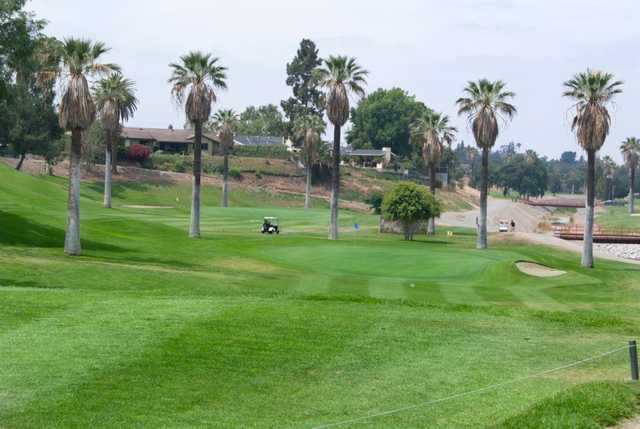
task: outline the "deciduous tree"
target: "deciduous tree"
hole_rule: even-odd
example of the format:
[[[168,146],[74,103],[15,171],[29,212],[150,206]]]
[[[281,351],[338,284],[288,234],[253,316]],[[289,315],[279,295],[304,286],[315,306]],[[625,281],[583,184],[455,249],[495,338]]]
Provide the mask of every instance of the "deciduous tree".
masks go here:
[[[401,182],[385,195],[382,205],[382,212],[386,220],[399,222],[403,230],[405,240],[412,240],[415,233],[421,223],[429,219],[440,215],[440,204],[431,192],[426,187],[410,182]]]
[[[347,134],[347,142],[355,148],[368,148],[379,149],[390,146],[394,154],[404,157],[410,155],[414,149],[410,141],[410,131],[411,125],[428,111],[424,104],[416,100],[405,91],[399,88],[379,89],[369,94],[360,101],[356,107],[351,110],[351,119],[352,127]]]

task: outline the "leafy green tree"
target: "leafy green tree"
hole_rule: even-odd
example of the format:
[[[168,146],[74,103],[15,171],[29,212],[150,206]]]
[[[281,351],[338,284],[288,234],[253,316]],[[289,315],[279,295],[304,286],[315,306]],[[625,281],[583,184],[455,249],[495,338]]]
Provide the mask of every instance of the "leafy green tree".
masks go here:
[[[172,71],[169,82],[172,86],[172,94],[180,104],[184,104],[187,120],[194,125],[194,140],[193,151],[194,155],[193,168],[193,185],[190,230],[189,236],[195,238],[200,237],[200,196],[202,165],[202,127],[209,119],[211,112],[212,105],[216,100],[215,89],[226,89],[226,68],[219,65],[219,58],[198,51],[194,51],[182,56],[179,63],[168,64]]]
[[[382,203],[384,199],[384,194],[380,191],[376,191],[374,190],[367,194],[365,201],[368,205],[369,204],[374,214],[380,215],[382,212]]]
[[[103,204],[105,208],[111,208],[112,168],[112,154],[117,153],[115,149],[119,141],[121,130],[121,122],[130,120],[137,108],[138,99],[135,96],[134,83],[132,80],[124,78],[120,73],[114,73],[98,81],[95,90],[95,99],[102,127],[105,131],[106,142],[105,147],[105,158],[104,171],[105,175],[104,188],[104,200]],[[115,157],[113,160],[115,165]]]
[[[382,204],[382,212],[385,219],[399,222],[402,227],[405,240],[412,240],[421,222],[425,222],[432,218],[440,215],[440,204],[433,194],[425,187],[411,182],[401,182],[385,195]]]
[[[640,157],[640,140],[635,137],[628,137],[621,145],[620,149],[628,169],[629,194],[628,195],[628,209],[630,214],[634,214],[635,192],[634,188],[635,180],[635,175]]]
[[[71,132],[70,164],[68,210],[68,218],[65,239],[65,252],[69,255],[79,255],[81,250],[79,222],[80,166],[82,151],[82,136],[95,120],[96,114],[96,108],[91,95],[87,78],[120,70],[116,64],[100,63],[99,59],[109,50],[102,42],[94,42],[84,39],[69,38],[65,40],[58,49],[57,56],[60,60],[59,66],[43,72],[47,79],[58,76],[64,76],[64,89],[59,109],[60,126]]]
[[[617,166],[614,160],[610,156],[606,155],[600,161],[602,174],[601,181],[602,187],[602,191],[600,194],[604,200],[611,200],[615,198],[615,184],[614,179],[615,173]]]
[[[322,64],[322,60],[319,56],[319,52],[314,42],[308,39],[303,39],[294,58],[286,67],[287,77],[286,82],[287,86],[291,87],[293,92],[293,96],[281,101],[281,106],[288,121],[286,125],[286,133],[288,137],[293,137],[294,133],[294,126],[297,119],[311,115],[322,117],[324,114],[325,105],[324,96],[317,82],[314,78],[314,71]],[[302,139],[296,143],[302,144]]]
[[[233,149],[235,130],[239,121],[238,116],[233,110],[229,109],[230,110],[220,110],[214,115],[213,122],[218,135],[223,156],[223,173],[222,206],[227,208],[229,205],[229,200],[228,196],[229,190],[228,180],[229,176],[229,156]]]
[[[23,83],[16,86],[11,110],[9,116],[11,123],[8,129],[8,142],[19,159],[15,169],[21,169],[24,160],[27,153],[37,154],[41,146],[45,146],[62,135],[63,131],[58,124],[58,119],[53,104],[53,93],[44,91],[33,85]]]
[[[614,76],[609,73],[598,71],[588,70],[585,72],[579,73],[564,83],[565,89],[563,96],[570,98],[575,102],[574,106],[576,113],[572,123],[572,128],[576,133],[578,143],[587,153],[587,203],[585,220],[583,253],[581,262],[583,267],[593,267],[593,234],[595,195],[595,173],[596,153],[602,147],[609,132],[611,120],[607,107],[616,95],[622,92],[622,82],[614,80]]]
[[[294,135],[298,139],[304,139],[304,144],[302,154],[305,167],[306,178],[305,187],[305,201],[304,205],[305,209],[310,208],[310,200],[312,173],[312,167],[317,160],[319,155],[319,150],[321,143],[321,135],[327,127],[322,118],[316,115],[309,115],[311,116],[299,117],[294,126]]]
[[[560,157],[560,161],[568,164],[572,164],[576,162],[577,153],[574,151],[566,151],[562,153]]]
[[[465,96],[456,101],[459,115],[466,115],[472,127],[472,131],[477,145],[482,151],[482,156],[480,190],[480,211],[477,249],[487,249],[487,200],[489,176],[489,154],[497,139],[499,132],[498,117],[503,115],[507,118],[512,118],[516,112],[516,108],[508,102],[516,95],[512,92],[505,90],[506,84],[501,81],[492,82],[486,79],[482,79],[476,82],[470,82],[464,90]]]
[[[421,151],[425,163],[429,169],[429,182],[431,194],[435,195],[437,187],[436,178],[436,174],[444,153],[444,144],[450,145],[455,138],[456,128],[450,125],[448,116],[431,110],[426,110],[411,126],[410,132],[412,141],[418,146]],[[428,234],[432,235],[435,234],[435,217],[429,218],[428,230]]]
[[[13,73],[8,64],[9,57],[13,54],[13,49],[17,44],[17,39],[22,38],[17,22],[23,18],[22,8],[26,0],[18,0],[16,1],[4,1],[0,2],[0,144],[8,144],[9,129],[11,122],[9,115],[12,109],[11,105],[14,93],[12,86],[13,82]]]
[[[17,169],[21,168],[27,153],[36,153],[42,151],[44,147],[63,133],[57,123],[57,117],[53,102],[55,95],[52,81],[40,82],[38,78],[42,69],[49,66],[46,53],[48,49],[58,43],[55,39],[46,37],[42,32],[45,26],[45,21],[36,19],[34,15],[23,10],[24,1],[0,1],[0,142],[10,145],[19,157]]]
[[[338,208],[340,181],[340,157],[341,129],[347,121],[349,116],[349,97],[350,93],[360,97],[364,96],[364,88],[368,71],[359,66],[354,58],[343,56],[331,56],[324,61],[324,67],[316,69],[315,77],[319,83],[326,91],[326,107],[327,115],[334,127],[334,133],[332,159],[331,196],[330,205],[331,218],[330,231],[330,239],[334,240],[338,239]]]
[[[429,111],[424,104],[415,100],[415,96],[410,96],[407,92],[399,88],[379,89],[369,94],[361,100],[355,108],[351,110],[351,118],[352,128],[347,134],[347,142],[355,148],[369,148],[380,149],[384,147],[391,147],[394,154],[404,157],[411,155],[413,148],[410,141],[410,131],[411,125]]]
[[[496,173],[496,183],[503,187],[506,196],[509,190],[515,190],[522,197],[528,198],[544,196],[549,181],[547,165],[544,160],[540,158],[536,152],[532,150],[528,150],[525,154],[519,153],[510,154],[504,161]]]
[[[82,149],[81,162],[87,170],[92,170],[95,166],[103,160],[107,138],[107,133],[100,121],[94,121],[88,129],[83,132],[82,143]]]
[[[24,10],[25,0],[5,0],[0,3],[0,70],[7,68],[3,74],[5,78],[4,84],[9,84],[12,78],[17,83],[22,83],[31,76],[32,72],[37,68],[38,60],[36,53],[40,45],[40,40],[44,38],[42,31],[46,25],[46,21],[37,19],[33,14]]]
[[[265,136],[284,136],[286,133],[286,124],[282,115],[277,106],[269,103],[268,105],[247,107],[240,115],[237,123],[235,132],[242,135]]]

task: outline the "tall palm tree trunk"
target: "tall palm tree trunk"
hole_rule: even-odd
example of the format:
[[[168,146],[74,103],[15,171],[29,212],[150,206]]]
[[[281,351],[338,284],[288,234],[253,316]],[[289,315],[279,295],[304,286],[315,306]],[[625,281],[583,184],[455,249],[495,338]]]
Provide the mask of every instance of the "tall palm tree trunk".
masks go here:
[[[330,211],[331,215],[330,234],[330,240],[338,240],[338,206],[340,182],[340,149],[341,127],[334,124],[333,160],[331,184],[331,188]]]
[[[305,210],[310,208],[310,203],[311,181],[311,175],[312,171],[311,166],[307,162],[306,169],[306,173],[305,194],[304,206]]]
[[[67,225],[65,237],[65,243],[64,250],[66,254],[74,256],[81,254],[79,207],[80,185],[80,168],[82,140],[82,131],[79,127],[72,130],[72,136],[70,152],[69,181]]]
[[[228,153],[225,149],[223,160],[223,187],[222,191],[223,196],[222,201],[222,207],[228,207],[229,204],[228,199],[228,189],[229,183],[228,185],[229,166]]]
[[[635,202],[634,188],[635,182],[635,166],[631,166],[629,169],[629,195],[628,199],[629,199],[628,205],[629,209],[629,213],[632,214],[636,211],[634,206]]]
[[[488,184],[489,166],[488,168],[489,158],[489,149],[485,147],[482,151],[481,181],[480,186],[480,209],[479,226],[477,240],[477,249],[487,249],[487,206]]]
[[[112,208],[112,172],[111,168],[112,162],[112,149],[111,136],[107,136],[107,142],[105,152],[105,160],[104,171],[105,175],[104,182],[104,199],[103,204],[105,208]]]
[[[117,165],[117,161],[118,143],[116,138],[115,140],[111,146],[111,164],[112,174],[117,175],[118,173]]]
[[[192,202],[191,211],[190,237],[196,238],[200,237],[200,200],[201,178],[201,153],[202,131],[202,125],[200,121],[196,121],[195,125],[194,152],[193,173]]]
[[[584,267],[593,268],[593,236],[594,216],[595,194],[595,151],[589,150],[587,154],[588,161],[587,166],[587,176],[586,207],[584,233],[584,244],[581,264]]]
[[[435,196],[436,192],[436,172],[435,163],[430,163],[429,168],[430,179],[429,177],[430,184],[430,188],[431,194]],[[435,235],[435,219],[436,218],[432,217],[428,219],[427,234],[431,235]]]

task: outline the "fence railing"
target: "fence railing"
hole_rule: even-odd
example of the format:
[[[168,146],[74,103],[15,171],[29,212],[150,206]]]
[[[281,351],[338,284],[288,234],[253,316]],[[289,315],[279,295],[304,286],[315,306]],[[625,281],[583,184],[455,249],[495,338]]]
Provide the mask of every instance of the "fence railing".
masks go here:
[[[618,228],[602,227],[598,225],[594,225],[593,230],[593,238],[594,242],[611,243],[631,243],[633,244],[640,243],[640,230],[620,227]],[[558,225],[553,228],[554,236],[567,240],[582,240],[584,235],[584,227],[580,225]]]
[[[436,406],[442,403],[473,395],[478,395],[510,386],[525,381],[546,376],[550,374],[566,370],[583,365],[587,363],[600,360],[608,356],[620,353],[627,350],[629,354],[630,370],[630,377],[633,382],[638,382],[639,376],[637,346],[636,340],[630,340],[627,345],[622,345],[599,354],[590,356],[583,359],[571,362],[535,373],[509,379],[500,382],[475,389],[463,391],[444,397],[416,404],[411,404],[401,407],[351,418],[343,420],[326,423],[318,426],[314,426],[313,429],[323,429],[344,426],[371,420],[426,407]]]

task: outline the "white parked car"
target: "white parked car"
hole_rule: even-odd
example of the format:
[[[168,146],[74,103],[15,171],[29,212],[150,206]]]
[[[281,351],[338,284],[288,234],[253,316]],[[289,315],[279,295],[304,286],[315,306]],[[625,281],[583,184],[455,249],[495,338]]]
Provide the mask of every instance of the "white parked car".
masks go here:
[[[510,222],[507,220],[499,220],[499,229],[498,227],[499,232],[509,232],[510,228]]]

